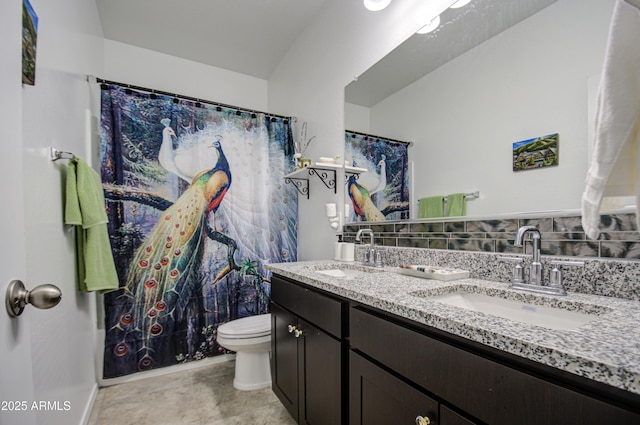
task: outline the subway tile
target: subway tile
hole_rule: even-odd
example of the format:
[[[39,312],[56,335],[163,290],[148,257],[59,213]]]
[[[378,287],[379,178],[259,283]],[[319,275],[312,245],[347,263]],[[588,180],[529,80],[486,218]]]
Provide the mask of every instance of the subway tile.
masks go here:
[[[487,239],[486,234],[487,233],[479,232],[474,232],[472,233],[468,232],[465,232],[461,233],[451,233],[450,236],[453,239],[468,239],[466,238],[475,239]]]
[[[598,239],[603,241],[608,240],[631,241],[640,241],[640,232],[624,231],[612,231],[610,232],[601,232]]]
[[[524,254],[524,247],[515,247],[512,240],[494,239],[496,252],[505,253],[520,254]]]
[[[544,241],[541,242],[541,252],[545,255],[556,255],[578,257],[599,257],[599,243],[591,241],[576,241],[564,240]],[[526,253],[531,254],[531,248],[530,244],[527,244],[526,249]]]
[[[601,257],[612,258],[637,259],[640,258],[640,243],[637,241],[600,241],[601,249]]]
[[[486,233],[486,238],[489,239],[500,239],[509,240],[513,242],[514,239],[515,241],[516,232],[490,232]]]
[[[450,239],[448,249],[451,250],[476,251],[491,252],[495,252],[495,240],[479,239]]]
[[[451,238],[451,234],[449,233],[427,233],[422,236],[431,239],[447,239]]]
[[[411,223],[409,226],[409,232],[413,233],[418,232],[426,233],[429,232],[444,232],[444,222],[426,222],[422,223],[418,222],[416,223]]]
[[[547,240],[586,240],[586,234],[582,232],[546,232],[541,234],[542,241]]]
[[[525,218],[517,220],[519,221],[518,227],[525,226],[533,226],[537,227],[540,232],[551,232],[553,229],[553,218],[547,217],[549,218]]]
[[[395,224],[395,232],[400,233],[405,233],[410,232],[410,224],[406,222],[400,222]]]
[[[429,239],[429,248],[432,249],[440,249],[444,250],[448,249],[448,240],[450,239]]]
[[[584,232],[582,225],[580,216],[573,216],[569,217],[557,217],[553,219],[553,232]]]
[[[425,248],[429,248],[429,240],[421,238],[411,238],[399,237],[397,240],[397,246],[400,247]]]
[[[394,247],[397,246],[397,238],[395,237],[384,237],[380,239],[377,242],[383,246],[390,246]]]
[[[392,222],[388,224],[373,224],[369,226],[372,230],[376,233],[384,232],[391,233],[395,232],[395,226]]]
[[[600,232],[619,231],[638,231],[635,216],[635,214],[615,214],[613,215],[601,215],[600,220]]]
[[[501,220],[493,220],[471,221],[466,221],[466,232],[516,232],[518,229],[518,219],[503,219]]]
[[[448,222],[444,223],[444,231],[449,232],[465,232],[465,222],[463,221],[457,221],[453,222]]]

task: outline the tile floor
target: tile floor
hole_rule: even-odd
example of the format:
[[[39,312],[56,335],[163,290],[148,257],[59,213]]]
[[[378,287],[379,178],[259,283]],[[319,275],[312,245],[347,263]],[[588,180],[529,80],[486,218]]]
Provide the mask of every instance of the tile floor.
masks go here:
[[[230,361],[199,368],[117,385],[100,389],[87,425],[149,425],[153,424],[180,425],[228,425],[245,424],[276,425],[296,425],[293,420],[270,389],[251,391],[238,391],[233,388],[234,362]]]

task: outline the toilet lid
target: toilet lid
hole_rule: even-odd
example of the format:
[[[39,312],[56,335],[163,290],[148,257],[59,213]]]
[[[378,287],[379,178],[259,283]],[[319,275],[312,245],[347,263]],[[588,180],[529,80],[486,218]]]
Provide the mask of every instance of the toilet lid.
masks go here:
[[[271,333],[271,314],[262,314],[260,315],[250,316],[228,322],[218,327],[218,336],[222,336],[226,338],[253,338],[267,336]]]

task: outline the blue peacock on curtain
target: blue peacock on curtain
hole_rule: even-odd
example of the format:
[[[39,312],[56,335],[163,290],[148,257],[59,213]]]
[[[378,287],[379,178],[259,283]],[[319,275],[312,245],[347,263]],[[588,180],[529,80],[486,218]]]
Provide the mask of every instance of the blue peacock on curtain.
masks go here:
[[[121,284],[121,289],[105,295],[105,348],[104,377],[109,378],[220,354],[225,351],[215,341],[218,325],[237,318],[268,312],[270,274],[264,266],[270,262],[295,261],[297,248],[297,195],[294,187],[284,184],[282,177],[293,169],[293,144],[289,120],[121,88],[116,85],[103,85],[101,92],[101,169],[107,204],[112,248]]]

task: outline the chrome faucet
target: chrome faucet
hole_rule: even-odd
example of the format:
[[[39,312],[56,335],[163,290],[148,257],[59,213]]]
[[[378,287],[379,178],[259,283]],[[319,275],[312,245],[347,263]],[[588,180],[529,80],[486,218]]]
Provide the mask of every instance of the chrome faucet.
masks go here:
[[[524,238],[527,233],[531,233],[532,244],[533,248],[531,265],[529,267],[530,271],[528,283],[526,282],[522,265],[524,263],[524,259],[520,257],[498,257],[499,261],[515,263],[512,273],[510,288],[552,295],[567,295],[563,280],[562,271],[558,266],[573,266],[584,267],[585,263],[581,261],[555,260],[550,261],[553,268],[550,273],[549,283],[543,282],[543,266],[541,262],[541,233],[535,226],[523,226],[518,229],[513,246],[520,247],[524,246]]]
[[[369,247],[364,257],[364,263],[367,265],[377,267],[383,267],[380,253],[376,251],[374,232],[370,229],[359,229],[356,234],[355,239],[356,242],[362,242],[362,235],[366,234],[370,236],[370,242]]]
[[[524,244],[524,237],[526,233],[531,233],[533,249],[532,256],[532,261],[530,267],[530,275],[529,284],[542,285],[543,267],[540,261],[541,247],[541,235],[539,230],[533,226],[521,226],[518,230],[514,244],[517,247],[522,247]]]

